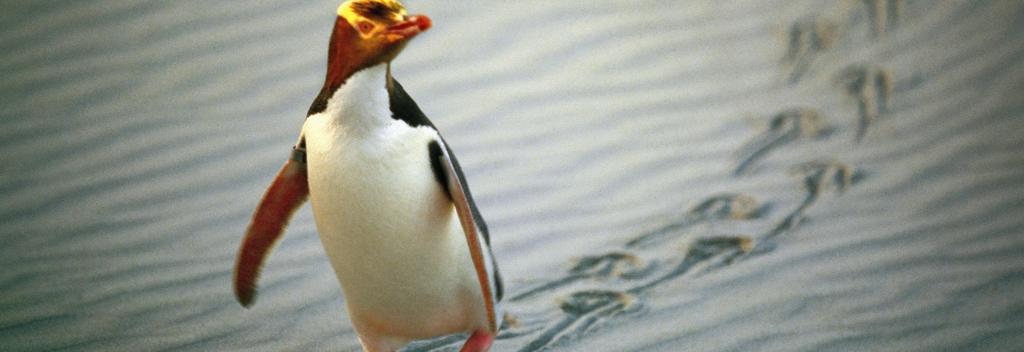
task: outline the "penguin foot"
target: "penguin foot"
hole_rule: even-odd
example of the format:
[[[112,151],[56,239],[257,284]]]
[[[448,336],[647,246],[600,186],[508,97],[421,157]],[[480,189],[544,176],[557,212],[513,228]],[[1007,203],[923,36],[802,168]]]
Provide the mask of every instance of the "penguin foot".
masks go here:
[[[489,332],[484,330],[476,330],[469,338],[460,350],[460,352],[484,352],[488,351],[495,338],[495,336]]]

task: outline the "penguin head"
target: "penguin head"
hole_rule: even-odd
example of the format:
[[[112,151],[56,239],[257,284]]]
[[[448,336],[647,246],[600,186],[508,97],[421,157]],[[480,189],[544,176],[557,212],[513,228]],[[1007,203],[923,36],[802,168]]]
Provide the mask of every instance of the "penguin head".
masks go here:
[[[332,55],[336,51],[344,51],[343,56],[355,70],[392,61],[401,51],[410,39],[431,27],[431,20],[425,15],[408,15],[404,7],[397,0],[348,0],[340,5],[337,12],[338,16],[331,42]]]
[[[345,83],[350,76],[363,69],[390,63],[412,38],[431,27],[431,20],[425,15],[408,15],[402,5],[397,0],[348,0],[341,4],[337,11],[337,16],[329,44],[327,69],[324,86],[311,106],[307,116],[323,111],[336,90]],[[388,84],[390,84],[390,70]]]

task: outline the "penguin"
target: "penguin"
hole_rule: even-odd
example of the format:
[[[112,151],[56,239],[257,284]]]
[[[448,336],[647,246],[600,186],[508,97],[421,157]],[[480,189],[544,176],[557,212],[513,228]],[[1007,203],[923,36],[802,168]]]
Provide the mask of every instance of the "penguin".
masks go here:
[[[408,15],[404,7],[396,0],[347,0],[339,6],[328,49],[328,64],[324,85],[312,103],[291,154],[260,201],[241,244],[234,271],[234,292],[241,306],[250,307],[254,302],[257,279],[263,262],[280,237],[293,213],[309,199],[321,242],[338,279],[353,326],[365,351],[395,351],[412,341],[457,333],[471,334],[461,351],[488,351],[502,323],[503,284],[492,252],[487,226],[472,197],[465,176],[449,145],[393,75],[389,66],[410,40],[431,27],[433,22],[426,15]]]

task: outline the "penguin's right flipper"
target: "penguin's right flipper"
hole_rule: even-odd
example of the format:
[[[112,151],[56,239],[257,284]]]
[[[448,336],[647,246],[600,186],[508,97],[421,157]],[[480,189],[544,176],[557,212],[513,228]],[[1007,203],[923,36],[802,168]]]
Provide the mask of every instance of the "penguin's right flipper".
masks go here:
[[[262,264],[273,246],[277,242],[295,211],[308,199],[309,190],[308,186],[306,165],[303,158],[294,157],[285,163],[266,192],[254,214],[240,248],[234,271],[234,291],[237,299],[242,306],[247,307],[253,305],[258,278]],[[304,158],[304,151],[296,148],[296,156],[300,153]]]

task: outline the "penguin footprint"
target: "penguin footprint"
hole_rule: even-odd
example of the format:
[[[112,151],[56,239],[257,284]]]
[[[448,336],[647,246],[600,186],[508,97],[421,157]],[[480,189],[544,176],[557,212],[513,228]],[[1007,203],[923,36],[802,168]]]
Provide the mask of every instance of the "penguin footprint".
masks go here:
[[[817,18],[793,22],[788,31],[788,49],[783,61],[791,65],[791,71],[789,77],[789,83],[797,83],[810,66],[814,58],[834,45],[838,37],[839,27],[834,22],[824,19]]]
[[[842,162],[833,160],[827,161],[812,161],[797,166],[792,169],[792,173],[802,177],[804,186],[806,191],[816,196],[822,193],[828,189],[833,189],[840,193],[844,192],[863,177],[862,173]]]
[[[773,115],[769,122],[768,129],[740,148],[740,156],[738,164],[734,172],[735,177],[744,174],[755,162],[764,158],[769,152],[801,138],[817,138],[831,133],[822,114],[815,109],[806,107],[785,110]]]
[[[898,26],[900,21],[903,7],[902,0],[863,0],[863,1],[873,32],[876,37],[884,34],[892,28]]]
[[[604,290],[584,290],[573,293],[559,302],[559,307],[564,314],[562,318],[551,325],[533,340],[519,351],[535,351],[567,341],[578,339],[609,319],[622,314],[636,311],[639,306],[636,296],[624,292]]]
[[[858,121],[856,133],[856,142],[861,141],[872,124],[878,120],[880,116],[889,111],[891,101],[894,89],[894,81],[892,73],[886,69],[870,65],[853,65],[840,72],[838,79],[839,83],[844,86],[846,93],[856,101],[858,106]]]
[[[711,196],[695,206],[689,209],[682,219],[643,234],[632,239],[625,244],[628,249],[653,245],[666,236],[702,222],[718,220],[745,220],[759,218],[767,212],[768,207],[762,204],[750,195],[726,193]]]
[[[515,301],[531,297],[542,292],[552,291],[584,279],[606,279],[615,278],[634,279],[642,276],[649,271],[650,265],[646,265],[642,259],[630,253],[616,251],[598,255],[586,256],[575,259],[573,264],[565,276],[543,283],[514,296],[509,299]]]
[[[642,293],[680,277],[697,269],[702,268],[706,271],[733,263],[739,257],[751,251],[754,247],[754,242],[751,237],[742,235],[734,236],[716,236],[697,239],[686,248],[685,253],[670,270],[648,282],[632,288],[626,292],[637,294]]]

